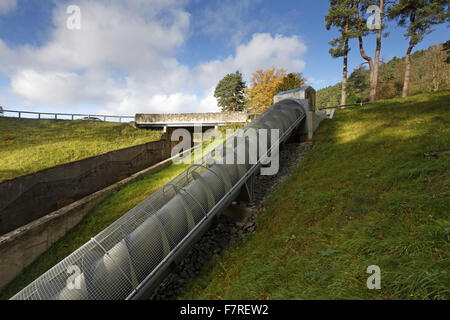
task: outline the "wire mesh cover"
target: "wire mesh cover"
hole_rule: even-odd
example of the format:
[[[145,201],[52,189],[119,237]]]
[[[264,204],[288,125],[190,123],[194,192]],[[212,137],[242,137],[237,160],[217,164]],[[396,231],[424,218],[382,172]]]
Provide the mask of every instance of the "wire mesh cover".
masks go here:
[[[239,137],[235,134],[217,148],[183,172],[169,183],[125,214],[84,245],[48,271],[17,294],[11,299],[24,300],[38,300],[121,299],[126,299],[163,260],[213,208],[245,174],[254,164],[250,162],[249,140],[245,144],[245,160],[243,164],[228,164],[224,159],[228,156],[236,159],[236,149],[235,142]],[[246,133],[252,130],[259,134],[255,129],[279,129],[281,135],[305,117],[305,113],[298,101],[288,99],[279,102],[242,130]]]

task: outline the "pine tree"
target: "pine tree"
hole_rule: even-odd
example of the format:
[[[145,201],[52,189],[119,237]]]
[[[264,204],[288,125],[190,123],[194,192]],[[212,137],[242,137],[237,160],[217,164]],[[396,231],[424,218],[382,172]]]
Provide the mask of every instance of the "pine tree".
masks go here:
[[[228,74],[219,82],[215,89],[214,96],[217,100],[218,106],[222,108],[222,112],[239,111],[245,110],[245,103],[244,90],[246,87],[246,85],[242,78],[242,74],[237,70],[236,73]]]
[[[302,73],[289,73],[283,78],[281,83],[278,86],[275,93],[276,94],[280,92],[286,91],[294,89],[303,87],[306,83],[306,79],[303,77]]]
[[[450,6],[447,0],[399,0],[388,9],[388,18],[397,20],[399,26],[407,26],[407,32],[404,37],[409,38],[409,44],[405,58],[405,70],[402,97],[406,97],[409,92],[409,87],[411,75],[411,64],[410,57],[413,49],[425,36],[433,31],[432,26],[449,20],[449,10]]]
[[[354,0],[330,0],[330,8],[326,18],[325,16],[327,30],[330,30],[332,26],[339,28],[340,36],[334,39],[329,43],[332,47],[329,51],[332,57],[335,58],[343,57],[343,77],[341,89],[341,105],[346,105],[347,87],[348,61],[348,54],[350,50],[349,45],[349,40],[351,37],[349,33],[351,23],[354,23],[353,14],[354,16],[353,4]]]
[[[383,22],[385,2],[384,0],[375,1],[365,0],[355,0],[353,4],[355,11],[355,28],[352,33],[353,37],[358,38],[360,53],[361,57],[368,63],[370,71],[370,101],[372,102],[376,101],[378,81],[378,76],[380,60],[381,46],[381,41],[383,29]],[[362,18],[362,14],[366,13],[372,5],[378,6],[379,12],[373,14],[374,17],[379,14],[379,20],[380,26],[374,31],[377,33],[375,54],[373,58],[367,55],[364,49],[363,41],[363,37],[367,35],[370,31],[367,25],[367,20]]]

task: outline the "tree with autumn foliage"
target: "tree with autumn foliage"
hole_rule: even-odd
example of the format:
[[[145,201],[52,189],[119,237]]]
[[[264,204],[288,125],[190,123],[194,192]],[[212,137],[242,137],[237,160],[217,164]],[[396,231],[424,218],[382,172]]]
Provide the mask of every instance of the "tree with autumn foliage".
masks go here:
[[[282,82],[287,72],[283,69],[277,69],[273,68],[265,71],[263,70],[259,70],[254,73],[251,80],[249,88],[245,89],[247,105],[249,112],[257,114],[260,114],[267,110],[273,103],[273,96],[277,93],[277,89]]]

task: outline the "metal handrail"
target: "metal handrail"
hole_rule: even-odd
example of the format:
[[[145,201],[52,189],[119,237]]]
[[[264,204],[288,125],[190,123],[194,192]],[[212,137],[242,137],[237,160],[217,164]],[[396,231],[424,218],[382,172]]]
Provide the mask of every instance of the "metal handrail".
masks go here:
[[[16,113],[18,114],[18,118],[22,118],[21,115],[24,114],[31,114],[38,115],[38,119],[41,119],[41,115],[53,115],[55,120],[59,120],[58,119],[58,116],[70,116],[71,118],[70,120],[78,120],[80,119],[75,119],[75,117],[86,117],[90,118],[92,117],[103,118],[103,121],[107,121],[105,120],[109,118],[119,119],[121,123],[122,119],[133,119],[136,117],[132,116],[109,115],[87,114],[70,113],[48,112],[41,112],[29,111],[19,110],[3,109],[1,114],[5,117],[11,117],[4,114],[7,112],[12,113]],[[69,119],[59,119],[60,120],[67,120]],[[47,119],[51,120],[50,118],[45,118],[43,119]]]
[[[318,110],[331,109],[340,109],[348,107],[359,106],[361,106],[372,103],[370,102],[362,102],[358,103],[345,105],[332,106],[326,107],[318,107]]]

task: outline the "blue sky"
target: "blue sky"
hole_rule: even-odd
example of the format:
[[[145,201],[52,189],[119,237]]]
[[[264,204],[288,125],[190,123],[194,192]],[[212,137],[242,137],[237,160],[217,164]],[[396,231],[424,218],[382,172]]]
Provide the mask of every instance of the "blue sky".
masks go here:
[[[227,73],[240,69],[247,80],[259,68],[282,67],[291,72],[302,72],[316,90],[340,81],[342,66],[342,59],[332,59],[328,52],[330,40],[338,34],[336,30],[326,31],[324,17],[328,10],[328,1],[254,0],[146,0],[72,0],[0,0],[0,104],[12,108],[65,112],[89,112],[119,114],[132,114],[136,112],[190,112],[218,110],[212,93],[217,81]],[[395,56],[403,56],[408,42],[403,36],[404,30],[389,22],[390,37],[383,39],[381,56],[386,61]],[[415,49],[422,49],[450,38],[450,28],[442,24]],[[65,10],[73,3],[81,8],[81,30],[68,30],[66,26],[68,15]],[[354,39],[349,59],[350,70],[363,63]],[[375,42],[374,35],[365,39],[365,51],[373,56]]]

